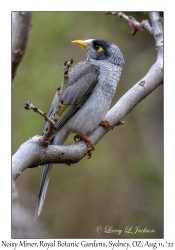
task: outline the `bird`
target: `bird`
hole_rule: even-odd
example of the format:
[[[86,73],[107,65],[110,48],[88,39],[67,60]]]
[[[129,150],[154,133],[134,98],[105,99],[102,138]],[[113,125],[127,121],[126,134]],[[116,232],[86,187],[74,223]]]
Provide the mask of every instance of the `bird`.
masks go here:
[[[62,99],[63,106],[59,111],[59,118],[54,132],[49,143],[52,145],[63,145],[70,133],[75,133],[77,137],[85,141],[89,149],[89,158],[91,155],[91,151],[93,151],[94,147],[89,138],[88,135],[100,124],[107,127],[111,125],[108,121],[104,120],[110,106],[120,78],[124,61],[122,53],[116,45],[107,41],[99,39],[89,39],[85,40],[76,40],[72,41],[73,44],[77,44],[86,49],[87,59],[78,63],[72,68],[68,74],[68,80],[61,97]],[[35,221],[40,214],[43,206],[49,182],[49,178],[51,173],[52,165],[51,163],[44,165],[41,178],[35,212]],[[59,96],[56,94],[51,105],[48,115],[50,118],[54,113]],[[47,121],[43,130],[43,134],[48,128],[49,124]]]

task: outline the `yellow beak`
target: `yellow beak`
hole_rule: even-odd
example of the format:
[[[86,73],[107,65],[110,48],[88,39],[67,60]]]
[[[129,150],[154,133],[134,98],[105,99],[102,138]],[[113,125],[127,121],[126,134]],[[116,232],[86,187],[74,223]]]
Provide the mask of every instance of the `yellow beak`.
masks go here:
[[[86,49],[89,47],[86,43],[85,41],[81,40],[75,40],[73,41],[72,42],[72,43],[80,45]]]

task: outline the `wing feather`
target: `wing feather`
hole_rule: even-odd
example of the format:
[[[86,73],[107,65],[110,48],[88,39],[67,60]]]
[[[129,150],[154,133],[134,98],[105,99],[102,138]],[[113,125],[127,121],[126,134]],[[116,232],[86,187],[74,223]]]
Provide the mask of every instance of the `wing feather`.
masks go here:
[[[63,107],[60,111],[60,115],[58,123],[56,124],[56,128],[54,134],[52,135],[52,139],[57,133],[72,116],[80,109],[87,100],[96,86],[97,82],[98,84],[99,67],[93,64],[86,60],[77,64],[70,72],[69,75],[68,82],[66,85],[64,92],[62,96],[63,103]],[[54,112],[55,106],[58,99],[58,95],[56,94],[52,103],[51,107],[49,111],[49,116],[51,116]],[[44,130],[48,127],[48,124],[46,123]]]

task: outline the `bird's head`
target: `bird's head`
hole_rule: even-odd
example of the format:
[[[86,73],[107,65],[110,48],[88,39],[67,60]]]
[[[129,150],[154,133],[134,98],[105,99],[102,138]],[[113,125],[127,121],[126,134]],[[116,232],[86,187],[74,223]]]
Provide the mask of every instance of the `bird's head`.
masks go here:
[[[96,39],[90,39],[86,40],[78,40],[72,41],[72,43],[80,45],[86,49],[87,51],[87,59],[92,60],[105,60],[110,62],[116,65],[120,65],[125,62],[124,61],[122,54],[118,47],[114,44],[104,40]]]

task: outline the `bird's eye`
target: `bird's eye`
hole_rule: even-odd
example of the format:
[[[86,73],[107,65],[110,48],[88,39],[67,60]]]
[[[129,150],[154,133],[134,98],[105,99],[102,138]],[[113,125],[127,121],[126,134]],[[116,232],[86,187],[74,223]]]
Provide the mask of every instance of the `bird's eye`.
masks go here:
[[[104,50],[101,46],[97,45],[94,46],[94,47],[97,52],[103,52]]]

